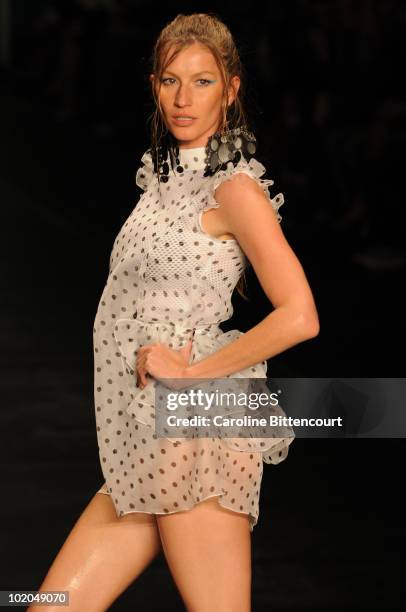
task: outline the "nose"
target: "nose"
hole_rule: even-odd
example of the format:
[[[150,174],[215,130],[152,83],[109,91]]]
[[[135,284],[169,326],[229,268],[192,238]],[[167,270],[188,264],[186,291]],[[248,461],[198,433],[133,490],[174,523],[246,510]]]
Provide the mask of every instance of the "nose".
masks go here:
[[[187,105],[190,105],[192,100],[190,90],[187,89],[186,85],[180,85],[176,93],[175,100],[175,104],[178,106],[183,107]]]

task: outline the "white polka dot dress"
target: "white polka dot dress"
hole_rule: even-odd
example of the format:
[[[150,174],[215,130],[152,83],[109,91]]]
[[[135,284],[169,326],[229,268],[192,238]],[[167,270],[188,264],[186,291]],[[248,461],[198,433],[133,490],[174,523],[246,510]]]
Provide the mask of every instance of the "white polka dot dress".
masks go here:
[[[99,303],[94,323],[94,381],[96,426],[101,466],[105,481],[99,492],[110,495],[118,516],[133,512],[167,514],[187,510],[209,497],[217,496],[221,505],[230,510],[248,514],[251,532],[258,521],[260,488],[264,462],[276,464],[284,460],[294,437],[257,439],[241,438],[196,438],[172,439],[158,437],[155,433],[154,379],[149,377],[149,382],[143,390],[136,386],[135,364],[138,347],[160,341],[178,350],[192,337],[193,345],[190,362],[198,361],[238,338],[244,332],[234,329],[224,334],[218,324],[232,317],[231,295],[248,261],[237,241],[213,238],[202,229],[202,211],[219,206],[214,197],[216,187],[237,172],[244,172],[258,181],[281,221],[278,209],[283,203],[282,193],[272,199],[269,192],[272,180],[259,178],[265,173],[265,167],[252,157],[248,162],[243,156],[235,167],[231,163],[213,176],[204,177],[205,147],[179,151],[181,171],[170,172],[168,183],[159,183],[149,151],[144,154],[135,179],[143,194],[115,239],[110,258],[109,275]],[[267,366],[265,360],[230,377],[266,378]]]

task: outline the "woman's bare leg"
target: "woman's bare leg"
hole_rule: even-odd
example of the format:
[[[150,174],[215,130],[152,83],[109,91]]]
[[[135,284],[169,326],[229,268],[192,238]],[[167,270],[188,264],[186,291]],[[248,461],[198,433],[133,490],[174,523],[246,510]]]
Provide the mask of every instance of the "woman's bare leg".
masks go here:
[[[197,504],[190,510],[172,514],[156,516],[164,552],[172,575],[187,608],[188,612],[210,612],[217,610],[224,612],[250,612],[251,606],[251,541],[248,515],[221,508],[217,496]]]
[[[158,553],[162,550],[155,515],[140,513],[131,513],[118,518],[109,494],[96,493],[77,521],[50,568],[39,590],[68,590],[70,603],[66,608],[71,612],[104,612],[149,564]],[[30,606],[27,612],[43,612],[43,606]],[[47,612],[60,612],[62,607],[46,606]]]

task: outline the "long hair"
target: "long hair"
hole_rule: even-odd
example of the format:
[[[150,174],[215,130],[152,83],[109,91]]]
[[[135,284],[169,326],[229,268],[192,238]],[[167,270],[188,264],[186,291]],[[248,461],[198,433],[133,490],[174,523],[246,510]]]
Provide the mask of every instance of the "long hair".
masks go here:
[[[233,36],[226,25],[213,13],[194,13],[189,15],[179,14],[162,29],[156,41],[150,62],[152,71],[155,77],[152,87],[152,92],[155,108],[151,118],[151,149],[155,150],[167,132],[160,101],[159,93],[161,85],[161,78],[167,67],[175,58],[182,49],[195,42],[205,45],[212,53],[222,76],[223,88],[220,123],[218,129],[221,133],[237,127],[248,127],[246,113],[244,109],[245,73]],[[232,77],[237,75],[240,79],[240,86],[232,104],[228,106],[228,93]],[[236,289],[244,299],[249,300],[242,290],[246,282],[245,271],[237,282]]]

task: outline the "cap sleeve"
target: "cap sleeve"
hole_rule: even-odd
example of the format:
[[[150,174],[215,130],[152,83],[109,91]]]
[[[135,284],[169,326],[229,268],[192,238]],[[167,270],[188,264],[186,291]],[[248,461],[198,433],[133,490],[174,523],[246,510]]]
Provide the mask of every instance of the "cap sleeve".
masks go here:
[[[154,172],[153,162],[150,149],[148,149],[143,155],[141,159],[142,165],[138,169],[136,175],[135,181],[138,186],[145,191],[146,191],[152,179]]]
[[[256,181],[263,191],[276,213],[277,220],[280,224],[282,217],[278,211],[284,202],[284,198],[283,193],[279,193],[272,198],[270,188],[275,182],[271,179],[261,178],[266,171],[265,167],[253,157],[248,162],[242,157],[235,167],[229,162],[226,169],[217,171],[213,176],[208,177],[205,187],[205,192],[204,196],[201,200],[200,205],[199,212],[203,212],[212,208],[217,208],[220,206],[215,197],[215,192],[218,186],[223,182],[229,179],[234,175],[241,172],[247,174]]]

